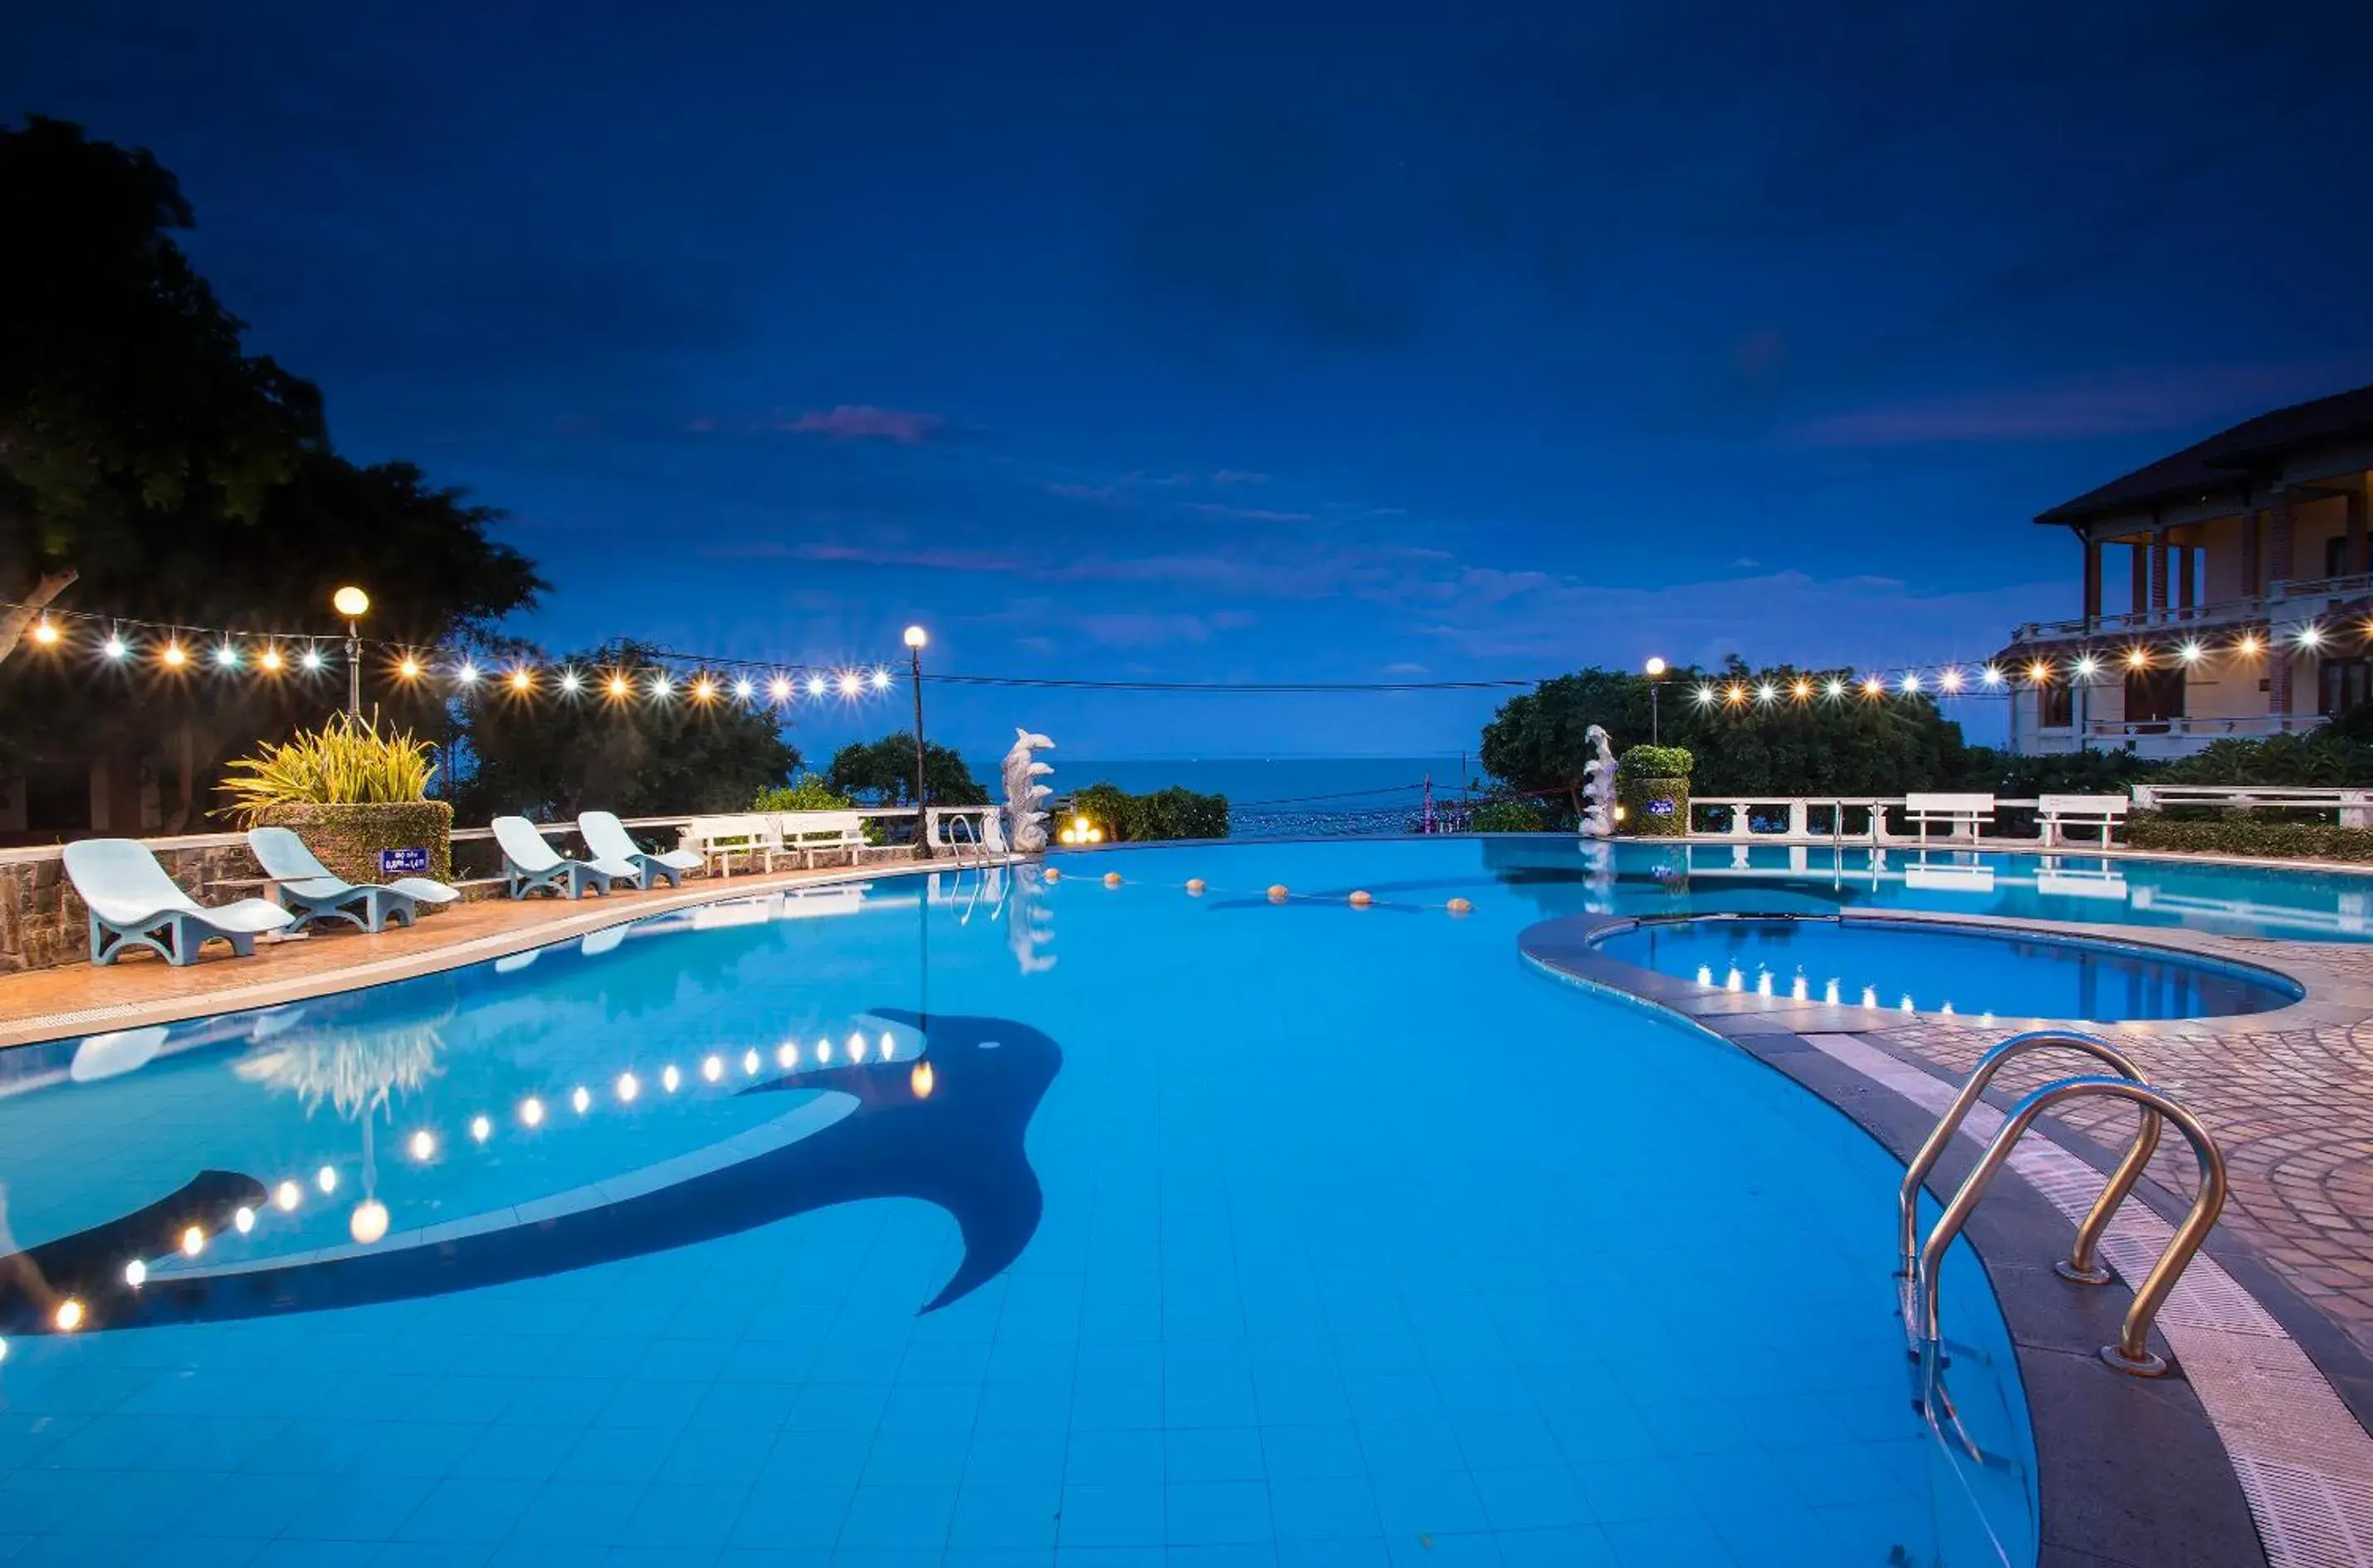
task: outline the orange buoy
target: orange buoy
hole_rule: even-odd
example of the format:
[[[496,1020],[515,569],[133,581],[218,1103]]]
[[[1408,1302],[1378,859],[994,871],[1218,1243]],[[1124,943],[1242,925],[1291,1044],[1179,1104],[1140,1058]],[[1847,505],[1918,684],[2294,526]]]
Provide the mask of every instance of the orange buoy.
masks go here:
[[[1368,907],[1374,903],[1373,895],[1365,890],[1355,890],[1349,895],[1349,903],[1355,907]]]
[[[1116,887],[1121,885],[1123,879],[1120,872],[1109,872],[1104,874],[1103,882],[1106,887]]]
[[[1198,878],[1188,879],[1185,885],[1186,892],[1191,895],[1200,896],[1206,889],[1206,883],[1203,879]]]
[[[1278,883],[1269,886],[1267,891],[1268,897],[1273,902],[1283,902],[1289,897],[1289,891],[1285,884]]]
[[[1049,882],[1058,882],[1061,878],[1061,872],[1058,868],[1049,867],[1045,870],[1045,879]]]
[[[1464,915],[1471,912],[1472,905],[1467,899],[1461,897],[1455,897],[1449,900],[1446,907],[1449,912],[1455,915]]]

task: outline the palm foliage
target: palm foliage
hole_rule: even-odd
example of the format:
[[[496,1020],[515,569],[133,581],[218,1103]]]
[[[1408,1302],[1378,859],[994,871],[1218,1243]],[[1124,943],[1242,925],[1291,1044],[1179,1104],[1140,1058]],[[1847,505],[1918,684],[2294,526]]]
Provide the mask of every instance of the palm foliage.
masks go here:
[[[284,805],[407,802],[424,800],[434,772],[433,747],[406,731],[381,733],[375,723],[341,713],[317,731],[300,732],[285,743],[265,746],[259,754],[231,762],[222,790],[231,800],[224,813],[252,826],[272,808]]]

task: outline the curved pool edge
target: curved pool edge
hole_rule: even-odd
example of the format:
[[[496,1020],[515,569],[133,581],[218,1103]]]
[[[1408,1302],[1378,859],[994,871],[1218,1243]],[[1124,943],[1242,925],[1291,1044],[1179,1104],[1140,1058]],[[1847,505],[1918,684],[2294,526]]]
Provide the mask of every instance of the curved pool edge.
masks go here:
[[[2014,1165],[2008,1184],[1998,1180],[1964,1228],[2015,1345],[2038,1467],[2040,1562],[2227,1565],[2270,1562],[2259,1515],[2285,1539],[2320,1539],[2332,1523],[2320,1511],[2332,1505],[2233,1450],[2192,1381],[2191,1369],[2155,1328],[2154,1339],[2174,1370],[2158,1381],[2120,1376],[2100,1365],[2098,1348],[2115,1340],[2132,1293],[2122,1279],[2104,1290],[2073,1291],[2048,1266],[2064,1249],[2072,1221]],[[1763,1008],[1685,1012],[1657,996],[1626,990],[1617,969],[1681,992],[1680,1000],[1741,1000],[1601,957],[1589,973],[1568,967],[1548,951],[1572,938],[1550,929],[1582,923],[1601,931],[1637,923],[1628,917],[1584,916],[1538,922],[1519,935],[1519,959],[1538,975],[1655,1013],[1732,1046],[1805,1089],[1905,1164],[1935,1125],[1935,1111],[1794,1027],[1805,1012],[1853,1013],[1857,1030],[1811,1030],[1836,1039],[1869,1027],[1860,1010],[1791,1005],[1797,1017],[1783,1020]],[[2371,1446],[2359,1400],[2349,1397],[2364,1363],[2336,1328],[2262,1267],[2244,1245],[2218,1235],[2206,1253],[2220,1268],[2238,1261],[2249,1280],[2227,1280],[2264,1313],[2325,1384],[2355,1436]],[[1947,1199],[1981,1151],[1966,1131],[1944,1153],[1926,1186],[1939,1203]],[[2047,1148],[2100,1173],[2109,1160],[2047,1117],[2038,1129]],[[1887,1057],[1891,1077],[1916,1080],[1947,1096],[1955,1085],[1927,1070]],[[2137,1190],[2156,1219],[2184,1206],[2145,1180]],[[2337,1351],[2349,1374],[2327,1365],[2323,1352]]]
[[[1857,1032],[1870,1027],[1874,1013],[1867,1008],[1742,991],[1714,990],[1609,956],[1598,946],[1607,937],[1654,925],[1758,920],[1831,920],[1843,924],[1964,931],[2078,946],[2104,947],[2220,969],[2271,987],[2294,989],[2300,994],[2281,1007],[2217,1016],[2114,1021],[2037,1018],[2033,1024],[2077,1024],[2100,1033],[2296,1026],[2359,1022],[2368,1010],[2363,1006],[2332,1006],[2331,994],[2343,977],[2308,954],[2280,968],[2256,953],[2236,953],[2227,945],[2239,941],[2188,931],[1922,910],[1847,909],[1831,916],[1798,912],[1708,911],[1650,916],[1579,914],[1539,921],[1519,933],[1519,949],[1532,958],[1537,947],[1553,968],[1603,982],[1691,1018],[1775,1013],[1811,1032]],[[1878,1016],[1966,1027],[1978,1024],[1970,1014],[1887,1008]],[[2006,1015],[2002,1024],[2006,1033],[2015,1025]]]
[[[126,1003],[66,1012],[0,1019],[0,1050],[63,1042],[90,1034],[160,1026],[368,990],[557,946],[643,920],[723,902],[973,869],[1010,869],[1030,863],[1026,857],[1011,855],[963,861],[918,861],[828,869],[819,873],[752,874],[738,885],[731,879],[698,879],[692,887],[660,892],[625,891],[572,902],[553,920],[372,958],[364,945],[352,965],[213,988]],[[345,945],[368,943],[374,939],[367,933],[336,931],[314,939]],[[208,956],[181,973],[210,971],[249,961]]]

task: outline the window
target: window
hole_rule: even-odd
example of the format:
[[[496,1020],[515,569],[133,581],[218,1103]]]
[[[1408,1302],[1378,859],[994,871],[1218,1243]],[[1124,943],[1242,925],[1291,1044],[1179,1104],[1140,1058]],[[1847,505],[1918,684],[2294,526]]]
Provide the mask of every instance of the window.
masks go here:
[[[2349,538],[2344,533],[2324,541],[2324,576],[2329,578],[2351,575],[2355,569],[2348,551]]]
[[[2045,684],[2036,689],[2039,716],[2039,727],[2044,729],[2065,729],[2073,724],[2072,689],[2067,684]]]
[[[2320,663],[2320,713],[2326,716],[2336,716],[2373,698],[2373,658],[2358,657],[2322,660]]]
[[[2181,668],[2130,670],[2125,676],[2125,719],[2128,723],[2163,723],[2184,717],[2185,680]]]

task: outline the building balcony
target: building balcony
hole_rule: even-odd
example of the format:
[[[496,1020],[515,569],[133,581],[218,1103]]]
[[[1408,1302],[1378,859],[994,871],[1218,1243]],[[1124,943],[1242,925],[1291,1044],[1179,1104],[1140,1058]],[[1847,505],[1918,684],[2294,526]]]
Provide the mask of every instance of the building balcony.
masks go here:
[[[2298,625],[2316,619],[2346,603],[2373,595],[2373,575],[2358,574],[2274,582],[2262,594],[2233,598],[2189,606],[2172,606],[2022,625],[2012,635],[2013,647],[2077,641],[2109,636],[2201,630],[2262,623],[2274,626]]]

